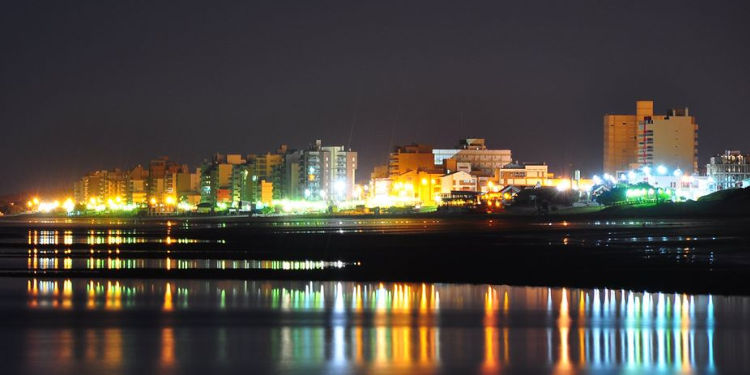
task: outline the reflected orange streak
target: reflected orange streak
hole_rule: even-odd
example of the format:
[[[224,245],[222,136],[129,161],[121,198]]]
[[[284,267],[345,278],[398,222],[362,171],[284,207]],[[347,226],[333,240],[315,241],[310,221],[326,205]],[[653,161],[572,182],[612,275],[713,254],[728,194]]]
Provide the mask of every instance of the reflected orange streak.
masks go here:
[[[170,367],[174,364],[175,358],[175,344],[173,328],[169,327],[162,329],[161,334],[161,350],[160,365]]]

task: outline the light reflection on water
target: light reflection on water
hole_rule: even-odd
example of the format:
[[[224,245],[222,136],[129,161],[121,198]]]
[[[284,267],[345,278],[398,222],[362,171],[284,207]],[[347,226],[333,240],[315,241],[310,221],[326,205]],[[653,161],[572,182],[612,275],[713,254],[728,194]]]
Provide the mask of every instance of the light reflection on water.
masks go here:
[[[64,245],[68,246],[76,244],[84,244],[92,246],[99,245],[148,244],[158,243],[168,245],[177,244],[214,243],[223,243],[223,240],[209,241],[211,240],[202,240],[180,237],[177,238],[172,236],[171,226],[167,226],[163,236],[160,232],[150,234],[134,229],[116,229],[96,230],[90,229],[85,231],[85,233],[79,232],[74,233],[72,230],[28,230],[27,237],[27,244],[32,245],[48,246],[51,245]]]
[[[190,355],[192,344],[204,348],[204,360],[229,366],[258,362],[259,369],[299,371],[397,370],[407,372],[431,372],[457,368],[493,372],[532,370],[559,373],[621,370],[634,371],[701,372],[748,370],[748,359],[729,355],[733,352],[746,353],[750,348],[750,328],[745,324],[750,316],[750,300],[745,297],[731,297],[638,292],[602,289],[591,290],[469,285],[326,282],[274,282],[169,280],[62,280],[30,279],[26,285],[27,307],[31,312],[82,311],[115,323],[107,328],[60,329],[57,336],[43,344],[52,352],[69,353],[58,356],[63,366],[89,364],[88,350],[101,354],[110,369],[135,359],[133,355],[155,357],[160,369],[178,367],[183,370],[196,359]],[[121,338],[147,336],[158,341],[158,350],[143,353]],[[150,330],[135,330],[128,316],[150,312],[157,324]],[[236,346],[248,346],[238,352]]]
[[[70,256],[65,253],[60,256],[50,255],[40,255],[36,252],[30,252],[27,261],[27,269],[32,270],[136,270],[154,269],[175,270],[205,269],[210,270],[317,270],[332,268],[343,268],[349,266],[355,266],[360,264],[338,261],[302,260],[248,260],[226,259],[176,259],[168,257],[164,258],[120,258],[119,256],[97,257],[92,256],[83,258]],[[12,259],[0,260],[0,264],[14,264]]]

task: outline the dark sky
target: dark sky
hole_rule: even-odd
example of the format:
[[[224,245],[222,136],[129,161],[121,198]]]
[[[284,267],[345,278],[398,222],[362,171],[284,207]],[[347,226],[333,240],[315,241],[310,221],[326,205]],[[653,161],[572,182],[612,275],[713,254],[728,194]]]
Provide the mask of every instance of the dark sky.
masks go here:
[[[726,148],[750,150],[750,1],[493,1],[484,3],[467,1],[271,1],[265,2],[167,1],[3,1],[0,24],[0,193],[67,185],[85,171],[98,168],[128,167],[162,154],[193,165],[215,152],[245,153],[271,151],[283,142],[299,148],[320,137],[325,143],[349,145],[360,153],[359,177],[368,177],[373,165],[385,161],[391,145],[415,141],[451,148],[462,137],[484,137],[495,148],[510,148],[518,160],[548,162],[556,172],[573,166],[591,174],[601,167],[603,113],[633,113],[636,99],[655,99],[658,113],[672,106],[689,106],[700,125],[700,161]]]

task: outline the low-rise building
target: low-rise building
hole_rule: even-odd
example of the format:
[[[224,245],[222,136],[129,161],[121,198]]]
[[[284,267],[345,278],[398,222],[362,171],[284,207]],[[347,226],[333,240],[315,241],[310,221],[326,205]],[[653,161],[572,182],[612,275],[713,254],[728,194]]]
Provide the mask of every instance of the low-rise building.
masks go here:
[[[496,184],[501,187],[506,186],[517,186],[521,187],[534,186],[548,186],[554,174],[548,172],[548,166],[543,163],[525,163],[515,162],[506,165],[501,168],[496,170]]]
[[[743,154],[739,151],[726,151],[723,153],[710,158],[710,162],[706,167],[708,176],[712,184],[714,190],[720,190],[732,188],[740,188],[750,186],[750,154]]]
[[[468,138],[460,140],[457,148],[453,149],[433,149],[434,163],[436,165],[443,166],[445,173],[451,173],[458,170],[458,163],[469,163],[472,171],[485,176],[493,176],[495,169],[498,169],[512,162],[511,155],[511,150],[505,149],[488,149],[485,144],[485,139],[479,138]]]

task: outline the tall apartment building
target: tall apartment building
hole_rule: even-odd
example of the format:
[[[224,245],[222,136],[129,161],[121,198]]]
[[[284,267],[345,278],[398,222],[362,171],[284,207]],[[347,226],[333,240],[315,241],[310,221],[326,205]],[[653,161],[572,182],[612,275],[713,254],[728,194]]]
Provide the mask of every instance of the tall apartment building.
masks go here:
[[[286,145],[281,145],[279,149],[274,153],[258,154],[252,154],[247,156],[247,167],[251,185],[249,188],[252,201],[260,201],[263,190],[263,181],[267,184],[272,184],[273,199],[281,199],[283,194],[282,185],[283,175],[283,171],[287,149]]]
[[[615,175],[619,171],[626,171],[635,167],[637,163],[637,153],[638,149],[637,144],[638,124],[646,118],[653,115],[653,101],[636,101],[636,114],[632,115],[628,114],[608,114],[604,116],[603,132],[604,136],[604,152],[603,156],[604,162],[604,172]]]
[[[325,200],[344,200],[352,197],[355,183],[355,175],[357,167],[357,153],[346,149],[342,146],[323,146],[319,139],[306,150],[298,150],[287,154],[284,174],[286,182],[285,190],[291,199]]]
[[[243,196],[242,192],[248,175],[247,170],[246,161],[240,154],[216,154],[210,161],[206,162],[201,170],[201,183],[200,187],[201,203],[206,203],[215,208],[218,205],[223,205],[229,208],[240,208]]]
[[[148,200],[155,199],[159,201],[163,200],[165,195],[175,195],[177,191],[174,191],[175,181],[172,180],[178,172],[187,172],[187,167],[170,160],[165,156],[158,158],[150,161],[148,171],[147,184]]]
[[[116,199],[125,200],[127,187],[127,174],[119,169],[101,170],[92,172],[87,174],[74,184],[74,197],[77,203],[87,203],[94,199],[101,203],[105,203],[110,199],[114,200]]]
[[[468,163],[471,167],[472,171],[484,176],[494,176],[494,171],[512,162],[511,154],[511,150],[505,149],[487,149],[484,138],[469,138],[460,140],[457,148],[453,149],[433,149],[434,165],[445,166],[445,172],[448,173],[456,172],[458,163]]]
[[[138,204],[138,205],[147,203],[148,199],[148,170],[139,165],[128,172],[126,190],[126,202],[129,204]]]
[[[688,115],[688,109],[672,109],[665,116],[654,115],[653,101],[636,101],[636,114],[606,114],[603,119],[603,172],[614,175],[618,173],[642,166],[664,165],[672,169],[679,168],[684,171],[697,172],[697,125],[694,118]]]
[[[698,142],[697,137],[698,127],[694,117],[690,116],[687,108],[681,109],[672,109],[665,115],[656,115],[646,118],[639,123],[638,134],[638,163],[642,166],[656,166],[663,165],[671,169],[679,169],[686,172],[693,173],[698,173],[698,152],[697,148]]]

